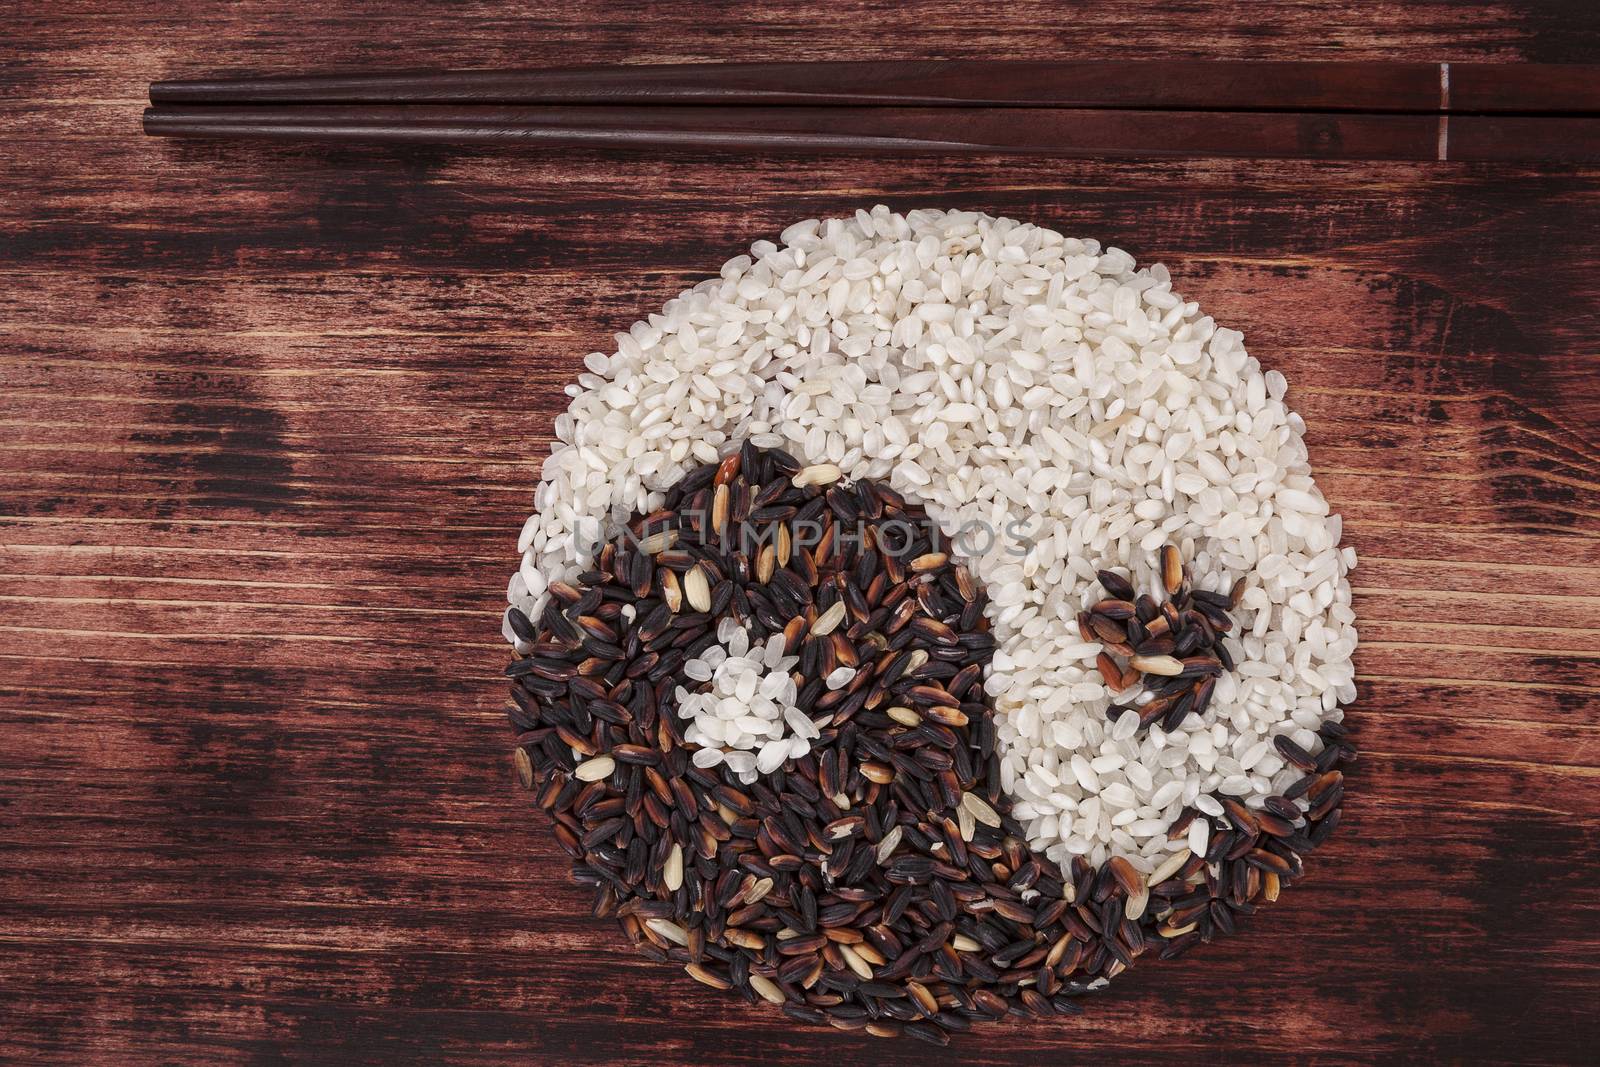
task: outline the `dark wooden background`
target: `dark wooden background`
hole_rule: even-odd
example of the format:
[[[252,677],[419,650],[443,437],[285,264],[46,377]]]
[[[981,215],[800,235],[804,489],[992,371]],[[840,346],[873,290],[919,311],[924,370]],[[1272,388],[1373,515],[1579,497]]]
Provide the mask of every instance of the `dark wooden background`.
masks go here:
[[[137,131],[147,81],[214,71],[765,58],[1176,56],[1593,62],[1600,58],[1600,17],[1589,2],[1059,4],[1054,1],[488,4],[170,3],[10,5],[0,24],[0,1060],[68,1063],[362,1061],[985,1063],[1582,1060],[1599,1040],[1600,916],[1600,170],[1568,167],[963,159],[742,158],[318,149],[156,142]],[[795,219],[879,203],[979,207],[1099,238],[1170,266],[1181,287],[1290,378],[1321,481],[1359,552],[1360,702],[1351,715],[1362,749],[1342,829],[1305,881],[1243,935],[1168,964],[1144,961],[1080,1019],[981,1028],[948,1051],[795,1028],[636,957],[596,921],[508,767],[497,611],[562,386],[588,351],[746,245]]]

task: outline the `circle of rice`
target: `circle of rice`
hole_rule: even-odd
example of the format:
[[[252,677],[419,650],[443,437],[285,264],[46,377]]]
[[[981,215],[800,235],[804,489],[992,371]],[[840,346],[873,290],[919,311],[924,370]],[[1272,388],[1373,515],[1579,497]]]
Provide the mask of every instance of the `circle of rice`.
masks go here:
[[[590,354],[557,423],[507,599],[535,617],[549,583],[584,570],[595,544],[631,512],[659,507],[662,488],[746,438],[812,463],[836,463],[848,478],[875,477],[925,504],[988,587],[998,651],[986,685],[995,702],[1001,777],[1032,845],[1060,863],[1077,854],[1096,864],[1120,854],[1147,872],[1186,843],[1165,836],[1183,808],[1216,792],[1256,804],[1299,776],[1278,757],[1271,738],[1283,733],[1314,754],[1322,748],[1314,730],[1356,695],[1351,657],[1357,642],[1347,572],[1356,562],[1312,477],[1300,417],[1285,406],[1286,380],[1245,353],[1240,333],[1217,325],[1174,291],[1162,265],[1140,269],[1126,252],[1036,226],[968,211],[915,210],[903,216],[880,206],[849,218],[798,222],[615,337],[615,352]],[[1095,570],[1116,568],[1149,590],[1153,555],[1166,542],[1179,546],[1199,587],[1220,590],[1247,579],[1232,647],[1239,669],[1221,678],[1209,710],[1170,733],[1106,720],[1111,695],[1094,664],[1099,647],[1080,638],[1075,613],[1101,597]]]

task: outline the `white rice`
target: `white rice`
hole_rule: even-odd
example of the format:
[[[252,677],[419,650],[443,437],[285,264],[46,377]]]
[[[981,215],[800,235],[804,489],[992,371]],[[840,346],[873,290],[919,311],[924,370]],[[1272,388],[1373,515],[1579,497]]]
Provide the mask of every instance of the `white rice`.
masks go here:
[[[1321,749],[1314,730],[1353,697],[1354,624],[1346,573],[1356,562],[1311,475],[1299,417],[1284,406],[1285,379],[1246,354],[1239,333],[1219,326],[1174,292],[1163,266],[1137,269],[1129,254],[1042,228],[972,212],[915,211],[904,217],[881,206],[848,219],[797,222],[775,243],[764,241],[617,338],[615,353],[588,355],[557,436],[518,548],[524,556],[507,598],[533,615],[549,581],[579,572],[595,539],[633,511],[659,507],[663,487],[745,438],[840,468],[848,478],[877,477],[922,503],[947,531],[978,530],[959,542],[988,588],[998,649],[986,686],[995,699],[1002,781],[1033,844],[1056,861],[1124,855],[1146,873],[1202,835],[1168,843],[1165,829],[1184,808],[1215,792],[1256,803],[1295,780],[1269,741],[1283,732],[1313,754]],[[1152,589],[1151,557],[1166,542],[1178,545],[1201,587],[1220,590],[1247,578],[1232,649],[1240,669],[1220,679],[1209,710],[1172,733],[1105,720],[1109,695],[1074,616],[1100,596],[1094,570],[1113,567]]]
[[[677,714],[688,721],[683,737],[699,747],[692,758],[695,767],[710,768],[724,762],[748,785],[788,760],[805,756],[828,718],[812,721],[795,704],[798,689],[790,673],[799,662],[798,657],[784,655],[784,636],[779,633],[752,647],[748,632],[730,616],[718,622],[718,644],[684,663],[683,674],[692,683],[710,682],[703,688],[676,687]]]

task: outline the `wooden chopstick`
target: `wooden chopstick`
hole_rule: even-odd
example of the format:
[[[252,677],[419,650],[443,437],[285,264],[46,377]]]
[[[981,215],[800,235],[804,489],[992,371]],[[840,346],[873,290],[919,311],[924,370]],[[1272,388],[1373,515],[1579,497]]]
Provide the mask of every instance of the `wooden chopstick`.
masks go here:
[[[145,111],[145,131],[160,136],[306,141],[700,148],[704,149],[900,153],[1008,153],[1076,157],[1242,157],[1375,160],[1531,161],[1593,162],[1600,159],[1600,117],[1119,110],[1053,108],[620,106],[438,105],[264,105],[159,107]]]
[[[1580,66],[1351,62],[1073,61],[1027,62],[935,61],[707,64],[501,71],[408,72],[174,81],[153,83],[145,131],[161,136],[378,142],[668,147],[818,151],[1017,153],[1062,156],[1230,156],[1279,158],[1594,162],[1600,155],[1600,67]]]
[[[1283,62],[1069,60],[1065,61],[927,61],[689,64],[543,70],[410,72],[164,81],[152,84],[149,97],[155,105],[330,104],[454,104],[989,107],[1102,109],[1566,115],[1600,115],[1600,66],[1584,65],[1317,61]]]

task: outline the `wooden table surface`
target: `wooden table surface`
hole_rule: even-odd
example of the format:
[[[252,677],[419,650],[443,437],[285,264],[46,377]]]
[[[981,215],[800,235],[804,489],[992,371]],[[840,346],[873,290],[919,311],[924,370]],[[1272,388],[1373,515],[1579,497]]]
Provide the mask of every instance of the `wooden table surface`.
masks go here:
[[[137,131],[147,81],[216,71],[760,58],[1178,56],[1595,62],[1600,20],[1589,2],[1109,4],[984,0],[924,4],[465,3],[428,15],[399,0],[354,5],[169,3],[16,6],[0,20],[0,819],[0,1060],[74,1063],[393,1062],[909,1063],[1580,1060],[1600,1037],[1600,247],[1600,169],[1228,161],[1117,163],[1006,158],[802,159],[288,148],[153,141]],[[1358,551],[1359,701],[1349,716],[1361,746],[1343,826],[1302,883],[1239,936],[1170,963],[1143,961],[1080,1018],[980,1028],[947,1050],[793,1027],[635,956],[567,878],[565,861],[509,771],[498,611],[563,384],[608,336],[787,221],[877,204],[976,207],[1099,238],[1170,267],[1181,288],[1289,378],[1322,485]]]

